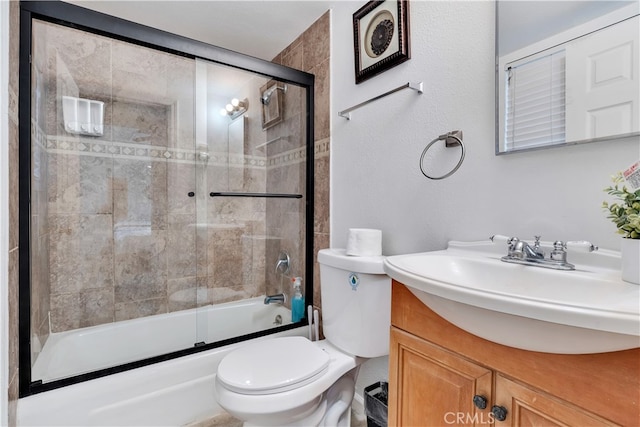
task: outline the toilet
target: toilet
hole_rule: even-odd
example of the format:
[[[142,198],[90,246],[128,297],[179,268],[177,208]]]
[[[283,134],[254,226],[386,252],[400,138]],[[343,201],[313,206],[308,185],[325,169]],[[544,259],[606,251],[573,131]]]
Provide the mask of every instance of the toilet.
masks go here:
[[[383,271],[383,257],[349,257],[343,249],[323,249],[317,254],[320,267],[323,328],[325,339],[313,342],[299,336],[265,339],[241,346],[224,357],[218,367],[215,383],[215,393],[218,404],[233,416],[243,421],[245,426],[350,426],[350,412],[359,366],[369,358],[387,355],[389,351],[391,280]]]

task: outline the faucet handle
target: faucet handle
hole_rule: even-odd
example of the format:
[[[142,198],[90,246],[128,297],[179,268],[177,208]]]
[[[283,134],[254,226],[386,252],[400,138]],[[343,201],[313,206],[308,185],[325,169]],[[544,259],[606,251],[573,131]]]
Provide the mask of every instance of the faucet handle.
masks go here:
[[[534,235],[535,240],[533,248],[532,248],[534,252],[535,252],[543,257],[544,257],[544,252],[541,248],[540,244],[540,240],[541,236],[539,235],[535,236]]]
[[[490,239],[493,243],[508,243],[510,240],[510,238],[506,236],[497,234],[491,236]]]
[[[598,247],[587,241],[567,241],[565,244],[566,249],[573,251],[586,252],[593,252],[598,250]]]
[[[539,250],[540,248],[540,240],[541,236],[539,235],[535,235],[537,236],[534,236],[535,241],[534,242],[534,250]]]
[[[560,241],[555,241],[553,245],[553,249],[550,253],[550,259],[556,261],[566,262],[567,257],[566,254],[566,245],[564,242]]]

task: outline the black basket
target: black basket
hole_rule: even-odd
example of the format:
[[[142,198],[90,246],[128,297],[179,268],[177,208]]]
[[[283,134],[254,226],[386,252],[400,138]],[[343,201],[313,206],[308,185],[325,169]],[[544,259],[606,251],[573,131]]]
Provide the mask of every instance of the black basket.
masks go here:
[[[365,395],[365,411],[367,418],[367,427],[387,427],[388,421],[388,383],[382,381],[372,384],[364,389]]]

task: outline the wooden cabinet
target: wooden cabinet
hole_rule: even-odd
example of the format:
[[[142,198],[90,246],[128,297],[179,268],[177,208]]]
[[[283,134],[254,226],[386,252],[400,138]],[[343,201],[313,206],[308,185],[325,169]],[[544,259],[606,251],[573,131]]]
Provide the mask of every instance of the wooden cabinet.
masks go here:
[[[392,320],[389,379],[389,426],[417,427],[473,425],[518,426],[581,426],[640,425],[640,349],[592,355],[559,355],[526,351],[503,346],[472,335],[452,325],[427,308],[402,285],[394,280],[392,298]]]
[[[450,421],[456,420],[459,414],[471,414],[472,418],[489,420],[488,411],[481,411],[473,405],[473,398],[475,394],[491,399],[492,381],[492,374],[490,370],[468,361],[401,330],[393,328],[391,335],[391,345],[394,350],[391,364],[398,367],[397,374],[392,382],[396,395],[396,399],[391,416],[399,426],[432,426],[443,425]]]
[[[506,407],[506,417],[503,425],[510,426],[565,426],[569,425],[580,426],[604,426],[617,425],[602,418],[554,398],[551,396],[520,384],[506,378],[497,373],[495,387],[495,402]]]

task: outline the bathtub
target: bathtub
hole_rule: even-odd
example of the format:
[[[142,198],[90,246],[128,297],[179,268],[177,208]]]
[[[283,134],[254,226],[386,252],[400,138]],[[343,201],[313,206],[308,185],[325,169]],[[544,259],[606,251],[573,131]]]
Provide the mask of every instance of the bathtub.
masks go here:
[[[244,343],[239,343],[198,353],[29,396],[18,400],[18,425],[31,426],[106,426],[179,426],[207,419],[224,412],[217,404],[213,394],[215,373],[219,362],[229,351]],[[34,367],[34,379],[38,379],[37,372],[50,372],[49,376],[58,378],[127,362],[189,347],[200,341],[212,342],[278,326],[274,324],[278,315],[285,324],[291,322],[290,310],[278,305],[264,305],[261,297],[223,304],[76,330],[52,335],[43,348]],[[307,327],[301,327],[255,339],[263,339],[278,336],[307,335]]]
[[[279,315],[283,325],[291,322],[291,312],[281,305],[263,305],[263,296],[240,301],[213,305],[170,313],[50,334],[32,369],[32,380],[41,379],[46,382],[131,362],[192,347],[197,343],[203,342],[210,343],[278,326],[276,320]]]

